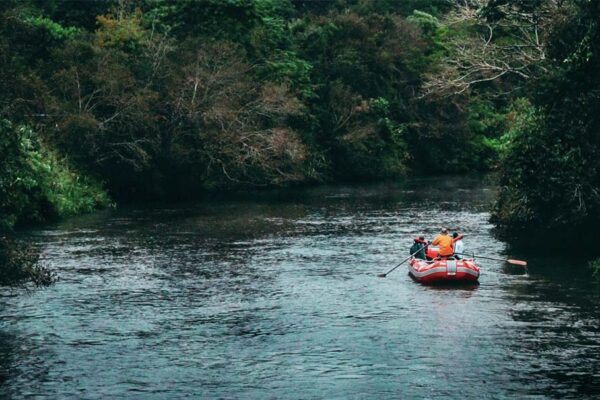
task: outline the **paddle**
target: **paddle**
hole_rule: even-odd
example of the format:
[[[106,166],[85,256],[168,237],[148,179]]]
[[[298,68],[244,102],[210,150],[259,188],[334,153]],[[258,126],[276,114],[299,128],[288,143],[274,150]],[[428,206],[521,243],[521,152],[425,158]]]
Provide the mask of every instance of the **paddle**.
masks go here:
[[[388,271],[388,272],[376,275],[379,277],[385,278],[387,275],[396,269],[401,265],[407,261],[422,250],[423,249],[419,249],[419,250],[412,254],[407,258],[405,259],[393,268]]]
[[[492,260],[499,261],[507,262],[511,264],[525,266],[527,266],[527,262],[522,260],[510,259],[506,259],[490,257],[476,255],[472,254],[462,253],[454,253],[457,254],[467,256],[471,256],[474,258],[479,258]]]

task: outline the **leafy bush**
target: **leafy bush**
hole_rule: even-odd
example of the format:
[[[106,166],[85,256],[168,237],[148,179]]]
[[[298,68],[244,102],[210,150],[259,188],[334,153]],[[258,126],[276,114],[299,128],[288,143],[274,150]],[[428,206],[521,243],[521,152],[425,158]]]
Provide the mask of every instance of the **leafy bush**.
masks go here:
[[[74,37],[77,31],[76,27],[64,27],[58,23],[46,17],[38,16],[25,17],[25,21],[35,27],[45,29],[52,38],[59,40],[68,39]]]
[[[23,126],[14,127],[8,120],[0,119],[0,191],[0,285],[16,284],[29,281],[37,285],[48,285],[55,279],[48,270],[37,263],[37,254],[29,247],[11,240],[7,237],[15,223],[38,221],[78,214],[111,205],[110,199],[99,184],[90,178],[79,175],[62,159],[40,143],[31,128]]]
[[[80,175],[70,168],[64,159],[60,159],[56,154],[41,144],[30,128],[24,126],[14,127],[8,120],[0,120],[0,152],[4,155],[0,162],[0,227],[7,232],[16,222],[41,221],[50,218],[62,217],[90,211],[100,207],[105,207],[111,204],[110,199],[99,184],[92,179]]]
[[[32,158],[32,163],[38,171],[40,178],[40,187],[43,195],[48,201],[51,206],[51,216],[62,217],[70,216],[93,211],[95,209],[107,207],[112,204],[107,194],[99,183],[90,177],[76,173],[69,167],[65,159],[60,159],[55,153],[48,150],[38,153],[39,157]]]

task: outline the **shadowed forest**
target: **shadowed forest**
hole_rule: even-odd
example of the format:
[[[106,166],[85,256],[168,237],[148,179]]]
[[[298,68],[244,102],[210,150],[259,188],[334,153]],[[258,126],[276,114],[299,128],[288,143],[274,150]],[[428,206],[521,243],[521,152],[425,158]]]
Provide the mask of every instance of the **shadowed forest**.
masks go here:
[[[2,284],[32,279],[40,284],[53,280],[49,272],[37,266],[32,251],[12,239],[14,227],[61,218],[115,205],[122,202],[194,200],[210,192],[359,181],[400,180],[405,176],[494,172],[498,179],[499,194],[491,214],[499,236],[516,244],[540,238],[546,253],[594,240],[600,212],[600,2],[583,0],[405,0],[347,0],[325,1],[279,0],[147,0],[133,1],[7,0],[0,2],[0,209]]]

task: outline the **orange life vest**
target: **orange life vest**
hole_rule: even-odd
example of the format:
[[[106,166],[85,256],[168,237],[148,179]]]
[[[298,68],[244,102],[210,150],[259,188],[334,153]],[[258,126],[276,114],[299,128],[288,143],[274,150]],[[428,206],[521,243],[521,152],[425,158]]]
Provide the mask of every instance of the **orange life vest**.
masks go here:
[[[432,241],[432,245],[439,246],[439,256],[449,256],[453,255],[453,238],[446,234],[440,234]]]

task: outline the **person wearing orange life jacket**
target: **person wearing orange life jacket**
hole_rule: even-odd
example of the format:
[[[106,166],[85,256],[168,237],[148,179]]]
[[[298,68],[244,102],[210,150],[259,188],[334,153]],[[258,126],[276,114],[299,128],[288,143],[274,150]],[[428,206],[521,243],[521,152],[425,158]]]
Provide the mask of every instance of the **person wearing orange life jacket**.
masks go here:
[[[438,253],[439,257],[449,257],[454,254],[453,245],[453,239],[448,233],[448,228],[443,228],[440,234],[435,237],[431,244],[439,247]]]

